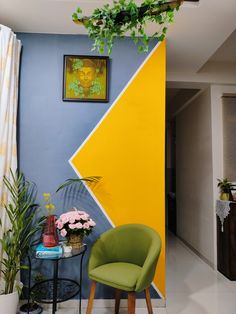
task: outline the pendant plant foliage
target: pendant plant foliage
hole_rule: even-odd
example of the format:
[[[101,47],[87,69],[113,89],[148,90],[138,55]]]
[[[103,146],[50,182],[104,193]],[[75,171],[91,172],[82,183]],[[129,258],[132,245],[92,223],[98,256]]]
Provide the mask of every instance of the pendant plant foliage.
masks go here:
[[[124,37],[127,32],[129,32],[134,42],[138,47],[138,52],[147,52],[150,41],[157,37],[159,41],[164,41],[167,31],[168,25],[173,22],[175,13],[179,8],[183,1],[183,0],[170,1],[164,0],[145,0],[139,7],[134,0],[117,0],[119,1],[114,1],[112,5],[107,4],[100,8],[95,9],[93,13],[90,17],[82,17],[82,11],[79,7],[76,12],[72,14],[73,21],[78,24],[83,24],[88,31],[88,35],[94,42],[92,50],[96,50],[100,53],[104,53],[106,47],[109,55],[111,54],[114,40],[117,37]],[[150,36],[147,35],[145,28],[148,22],[153,22],[157,24],[159,29]]]

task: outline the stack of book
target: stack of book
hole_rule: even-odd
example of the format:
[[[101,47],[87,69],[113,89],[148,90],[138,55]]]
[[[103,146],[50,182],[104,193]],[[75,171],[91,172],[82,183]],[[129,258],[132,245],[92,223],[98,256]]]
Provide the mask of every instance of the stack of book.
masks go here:
[[[62,246],[57,246],[49,248],[44,246],[43,243],[40,243],[36,248],[36,257],[39,258],[58,258],[63,254],[63,250]]]

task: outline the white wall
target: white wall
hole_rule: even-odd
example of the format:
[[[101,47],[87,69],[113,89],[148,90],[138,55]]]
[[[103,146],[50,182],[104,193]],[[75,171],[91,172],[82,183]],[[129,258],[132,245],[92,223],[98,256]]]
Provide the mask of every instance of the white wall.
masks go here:
[[[235,137],[236,131],[236,97],[225,97],[222,99],[223,107],[223,156],[224,154],[223,163],[224,177],[228,178],[231,182],[235,182],[236,180],[236,169],[235,165],[236,157],[236,135]]]
[[[215,204],[215,200],[219,197],[219,193],[216,182],[217,182],[217,178],[224,178],[223,163],[223,129],[222,106],[223,105],[222,98],[223,94],[236,94],[236,85],[229,86],[225,85],[211,85],[211,97],[212,119],[212,146],[213,168],[213,200]],[[216,225],[215,212],[213,212],[213,222],[215,226],[213,232],[214,230],[214,248],[215,254],[214,263],[215,269],[217,266],[217,240]]]
[[[177,235],[181,238],[197,251],[214,266],[215,260],[215,234],[214,230],[215,226],[213,217],[214,215],[213,174],[212,130],[211,106],[211,89],[209,88],[196,98],[176,116],[176,168],[177,222]]]

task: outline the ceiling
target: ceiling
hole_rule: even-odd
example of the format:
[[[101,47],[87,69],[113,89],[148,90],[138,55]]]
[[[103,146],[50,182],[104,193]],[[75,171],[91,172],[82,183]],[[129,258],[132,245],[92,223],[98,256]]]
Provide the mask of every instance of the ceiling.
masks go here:
[[[210,61],[219,62],[236,62],[236,29],[226,40],[221,46],[214,54],[210,59]]]
[[[215,54],[216,50],[224,43],[225,39],[229,37],[236,27],[236,0],[221,1],[217,0],[200,0],[200,3],[185,3],[177,14],[175,23],[171,25],[168,33],[167,48],[167,66],[168,72],[177,72],[182,71],[190,73],[196,73],[212,56],[216,60],[227,58],[228,59],[235,58],[235,54],[229,53],[227,46],[222,48]],[[78,26],[73,23],[71,19],[71,15],[78,6],[82,8],[85,15],[89,15],[93,9],[111,1],[97,0],[76,1],[72,0],[0,0],[0,23],[9,26],[13,31],[18,32],[52,33],[71,34],[85,34],[86,32],[83,26]],[[156,30],[156,25],[151,24],[147,27],[149,34]],[[236,35],[233,33],[234,44]],[[137,1],[138,4],[143,1]]]

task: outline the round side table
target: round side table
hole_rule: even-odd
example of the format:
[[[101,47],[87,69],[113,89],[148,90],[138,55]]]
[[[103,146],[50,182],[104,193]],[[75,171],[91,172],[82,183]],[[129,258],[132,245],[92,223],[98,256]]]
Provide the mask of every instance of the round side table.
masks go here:
[[[28,285],[29,289],[28,298],[28,305],[30,302],[30,298],[31,294],[35,294],[34,301],[41,303],[52,304],[52,314],[55,314],[57,310],[57,304],[68,300],[74,297],[79,293],[79,313],[81,314],[81,308],[82,286],[82,268],[83,260],[85,253],[87,249],[87,245],[85,243],[81,248],[77,249],[73,249],[70,253],[63,253],[55,257],[50,257],[46,256],[42,257],[37,257],[35,247],[28,256],[29,268],[29,276]],[[38,259],[46,261],[53,263],[53,278],[40,281],[36,283],[31,287],[31,279],[32,259]],[[62,278],[58,277],[59,261],[71,259],[76,257],[80,257],[80,262],[79,271],[80,273],[79,282],[68,278]]]

